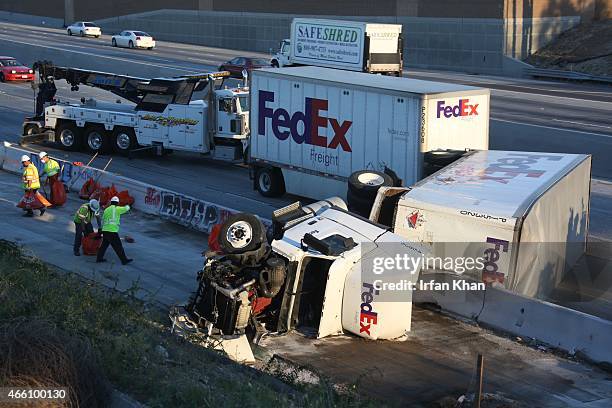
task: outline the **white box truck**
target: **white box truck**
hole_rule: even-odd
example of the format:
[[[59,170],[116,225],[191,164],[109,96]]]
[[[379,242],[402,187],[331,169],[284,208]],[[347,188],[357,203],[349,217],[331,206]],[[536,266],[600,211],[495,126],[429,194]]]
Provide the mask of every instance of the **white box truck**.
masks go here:
[[[282,67],[296,65],[310,65],[373,73],[383,73],[397,76],[401,76],[403,67],[403,59],[402,26],[395,24],[377,24],[351,21],[302,18],[296,18],[292,20],[291,31],[291,38],[282,41],[279,50],[272,58],[272,67]]]
[[[483,258],[483,268],[473,268],[470,273],[445,269],[455,279],[469,279],[490,284],[529,297],[546,298],[585,251],[588,233],[591,162],[591,155],[508,151],[480,151],[471,153],[413,186],[405,189],[391,188],[380,188],[370,216],[371,220],[392,226],[394,232],[411,242],[419,242],[429,245],[431,254],[442,259],[449,257]],[[444,293],[430,293],[437,297],[436,302],[453,298]],[[464,302],[454,302],[454,307],[465,307]],[[440,272],[439,264],[432,272]],[[384,205],[387,200],[397,204]]]
[[[404,185],[412,185],[422,178],[424,173],[423,159],[424,153],[441,149],[463,150],[468,149],[488,149],[489,111],[490,90],[460,85],[335,70],[326,68],[306,67],[255,70],[250,83],[251,95],[251,162],[255,188],[265,196],[280,195],[283,191],[315,199],[322,199],[332,196],[346,197],[348,177],[354,172],[362,169],[376,170],[391,169],[404,181]]]

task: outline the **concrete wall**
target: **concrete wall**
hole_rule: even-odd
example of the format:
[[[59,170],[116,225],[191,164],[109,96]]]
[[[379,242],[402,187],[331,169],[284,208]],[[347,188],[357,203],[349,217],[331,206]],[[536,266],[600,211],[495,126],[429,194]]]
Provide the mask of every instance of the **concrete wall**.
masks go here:
[[[330,18],[361,20],[402,24],[405,42],[405,65],[409,67],[452,70],[496,74],[504,73],[505,57],[523,58],[564,30],[579,22],[579,17],[509,20],[489,18],[440,18],[397,16],[390,17],[372,16],[330,16]],[[238,50],[264,52],[277,49],[280,40],[289,36],[291,19],[296,15],[281,14],[170,10],[152,12],[108,19],[98,20],[106,33],[117,32],[129,27],[150,32],[157,38],[164,40],[191,43]]]

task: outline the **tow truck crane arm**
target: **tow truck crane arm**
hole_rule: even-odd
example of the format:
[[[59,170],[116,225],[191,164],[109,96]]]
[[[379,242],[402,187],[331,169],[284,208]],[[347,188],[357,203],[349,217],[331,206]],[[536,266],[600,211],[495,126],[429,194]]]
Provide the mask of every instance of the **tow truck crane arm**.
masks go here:
[[[76,68],[55,66],[51,61],[36,61],[32,67],[38,74],[40,83],[36,104],[36,117],[42,115],[45,103],[51,102],[57,90],[54,83],[55,80],[66,80],[71,86],[71,91],[79,91],[79,85],[85,85],[109,91],[136,104],[138,109],[144,109],[152,111],[162,111],[169,103],[182,104],[188,104],[191,99],[193,92],[222,86],[223,80],[229,76],[229,72],[217,72],[201,74],[185,75],[178,77],[149,79],[138,77]]]

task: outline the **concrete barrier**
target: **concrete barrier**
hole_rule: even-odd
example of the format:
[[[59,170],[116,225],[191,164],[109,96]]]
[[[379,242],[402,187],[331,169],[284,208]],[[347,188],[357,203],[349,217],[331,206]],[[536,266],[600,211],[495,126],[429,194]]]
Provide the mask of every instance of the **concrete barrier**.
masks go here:
[[[114,185],[117,191],[128,190],[130,194],[135,200],[134,209],[144,213],[154,215],[170,221],[201,232],[209,233],[213,226],[224,221],[231,215],[240,211],[152,185],[144,183],[92,167],[79,166],[67,161],[56,159],[60,164],[61,168],[60,180],[68,186],[72,186],[72,191],[78,192],[86,181],[91,178],[96,179],[102,186],[107,187]],[[41,172],[43,166],[36,153],[4,141],[0,149],[0,168],[5,171],[21,175],[22,171],[21,156],[27,154],[31,156],[33,162]],[[265,225],[270,225],[270,220],[262,219]]]

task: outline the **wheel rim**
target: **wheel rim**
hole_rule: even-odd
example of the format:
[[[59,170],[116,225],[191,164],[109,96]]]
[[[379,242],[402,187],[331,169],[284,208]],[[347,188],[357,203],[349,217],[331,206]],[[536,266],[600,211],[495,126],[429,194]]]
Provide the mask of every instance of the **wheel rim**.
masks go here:
[[[119,149],[123,150],[127,150],[130,148],[131,142],[130,137],[128,134],[124,133],[119,133],[117,136],[116,140],[116,144]]]
[[[60,135],[60,140],[63,146],[70,147],[74,144],[75,138],[75,136],[73,131],[69,129],[63,129]]]
[[[87,138],[87,142],[89,146],[92,150],[100,150],[103,144],[103,137],[101,133],[97,131],[93,131],[89,133]]]
[[[239,221],[230,225],[227,232],[226,236],[227,240],[231,245],[234,248],[238,249],[246,247],[251,241],[253,237],[253,231],[251,225],[247,222],[243,221]]]
[[[385,179],[381,176],[377,174],[373,173],[364,173],[358,176],[358,181],[363,184],[371,186],[378,186],[383,184]]]
[[[267,172],[263,172],[260,174],[259,181],[259,185],[262,191],[266,192],[270,191],[271,186],[272,184],[272,180],[270,174]]]

